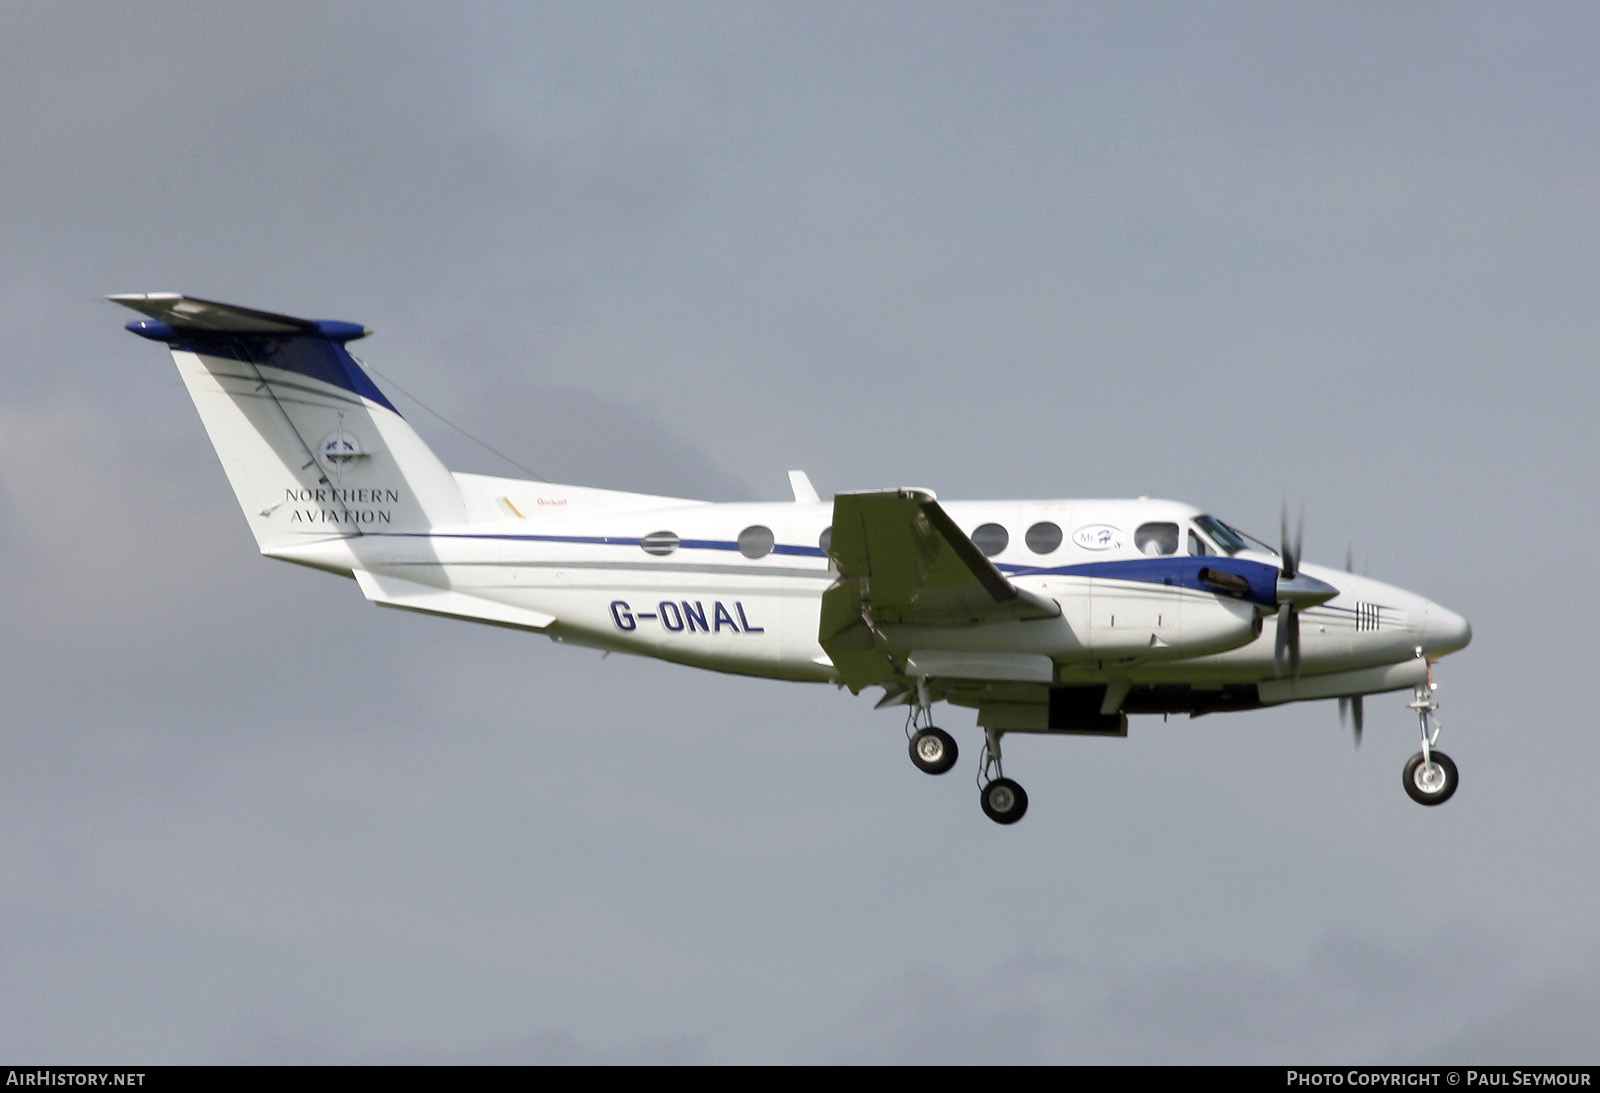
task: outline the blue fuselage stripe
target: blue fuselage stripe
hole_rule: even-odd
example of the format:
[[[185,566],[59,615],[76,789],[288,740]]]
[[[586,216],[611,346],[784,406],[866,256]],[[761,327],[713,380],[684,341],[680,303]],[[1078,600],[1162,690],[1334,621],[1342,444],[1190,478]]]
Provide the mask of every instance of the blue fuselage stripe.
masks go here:
[[[408,532],[388,533],[392,537],[412,537],[450,539],[472,539],[626,546],[642,547],[645,537],[518,534]],[[674,549],[693,549],[737,552],[740,546],[734,541],[699,539],[685,539],[679,541]],[[771,549],[770,554],[823,558],[823,552],[818,547],[778,544]]]
[[[1277,567],[1262,563],[1223,556],[1179,557],[1171,556],[1110,560],[1051,567],[999,564],[996,568],[1009,577],[1053,576],[1075,577],[1176,587],[1214,594],[1230,595],[1266,606],[1276,606]],[[472,539],[642,547],[645,537],[415,532],[393,533],[401,537]],[[1238,577],[1244,581],[1248,590],[1232,593],[1201,580],[1200,572],[1207,569]],[[677,545],[677,549],[708,550],[738,552],[736,541],[705,539],[683,539]],[[770,554],[824,558],[821,548],[789,544],[775,545]]]
[[[1278,569],[1274,566],[1243,559],[1210,555],[1201,557],[1173,556],[1111,560],[1054,567],[1043,567],[1003,564],[996,567],[1010,577],[1040,575],[1082,577],[1178,587],[1214,594],[1228,595],[1267,606],[1276,606]],[[1200,575],[1203,570],[1210,570],[1240,578],[1247,584],[1247,590],[1231,593],[1213,583],[1202,581]]]

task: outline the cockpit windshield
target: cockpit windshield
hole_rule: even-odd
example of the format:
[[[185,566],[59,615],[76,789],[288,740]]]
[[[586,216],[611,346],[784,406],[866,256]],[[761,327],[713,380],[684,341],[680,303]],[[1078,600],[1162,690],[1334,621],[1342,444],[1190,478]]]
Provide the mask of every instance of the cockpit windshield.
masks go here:
[[[1211,515],[1202,515],[1195,518],[1194,523],[1223,551],[1230,556],[1240,551],[1254,546],[1273,554],[1278,554],[1276,549],[1245,533],[1241,532]]]

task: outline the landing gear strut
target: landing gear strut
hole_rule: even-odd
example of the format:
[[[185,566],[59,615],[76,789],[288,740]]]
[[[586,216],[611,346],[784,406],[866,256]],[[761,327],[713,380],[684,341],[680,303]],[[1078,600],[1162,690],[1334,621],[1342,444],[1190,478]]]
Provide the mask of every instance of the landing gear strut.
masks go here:
[[[1020,784],[1004,776],[1001,764],[1000,731],[986,728],[986,742],[979,773],[980,805],[986,816],[996,823],[1007,825],[1015,823],[1025,815],[1028,805],[1028,796]]]
[[[936,775],[945,773],[954,767],[958,759],[957,744],[951,735],[931,724],[931,705],[925,679],[918,679],[916,700],[908,717],[906,730],[909,742],[909,753],[913,764],[926,773]]]
[[[958,761],[958,749],[955,741],[948,733],[932,725],[931,698],[926,679],[919,677],[906,724],[910,758],[917,769],[936,775],[948,772]],[[1003,776],[999,730],[986,729],[986,740],[977,780],[980,790],[980,804],[984,814],[996,823],[1010,825],[1021,819],[1028,807],[1028,795],[1018,783]]]
[[[1433,685],[1431,677],[1427,684],[1416,686],[1413,701],[1407,706],[1418,715],[1421,735],[1421,751],[1409,759],[1404,768],[1403,783],[1407,794],[1417,803],[1428,806],[1436,806],[1450,799],[1459,784],[1456,764],[1446,755],[1432,747],[1441,729],[1436,714],[1439,704],[1433,697]]]

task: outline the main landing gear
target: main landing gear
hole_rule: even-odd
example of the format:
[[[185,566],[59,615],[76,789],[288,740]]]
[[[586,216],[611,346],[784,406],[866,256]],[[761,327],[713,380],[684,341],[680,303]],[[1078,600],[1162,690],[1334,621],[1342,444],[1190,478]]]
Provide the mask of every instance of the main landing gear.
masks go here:
[[[925,680],[918,680],[916,700],[908,717],[906,729],[909,742],[909,753],[913,764],[926,773],[936,775],[947,773],[958,761],[958,748],[952,736],[931,724],[931,705]]]
[[[1446,755],[1432,747],[1441,729],[1436,714],[1439,704],[1433,697],[1433,685],[1431,677],[1427,684],[1415,687],[1413,702],[1407,705],[1418,715],[1421,735],[1421,751],[1409,759],[1404,768],[1403,783],[1407,794],[1417,803],[1428,806],[1436,806],[1450,799],[1459,784],[1456,764]]]
[[[958,761],[958,749],[955,741],[946,731],[931,725],[931,703],[925,679],[919,680],[906,727],[911,761],[922,771],[936,775],[948,772]],[[996,823],[1009,825],[1021,819],[1028,807],[1028,795],[1018,783],[1003,776],[1000,759],[999,731],[988,730],[979,773],[980,805],[985,815]]]
[[[985,815],[996,823],[1006,825],[1016,823],[1026,814],[1029,799],[1022,785],[1004,776],[1001,764],[1000,732],[986,728],[986,742],[980,766],[978,781],[980,788],[980,805]]]
[[[945,773],[954,767],[958,758],[958,749],[955,741],[945,730],[930,726],[910,735],[909,751],[912,762],[925,773],[936,775]]]

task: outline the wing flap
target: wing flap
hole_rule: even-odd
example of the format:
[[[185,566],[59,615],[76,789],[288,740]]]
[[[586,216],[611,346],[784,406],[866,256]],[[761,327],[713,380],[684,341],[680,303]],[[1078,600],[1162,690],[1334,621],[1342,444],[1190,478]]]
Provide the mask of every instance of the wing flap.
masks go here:
[[[842,579],[862,581],[862,598],[875,625],[961,626],[1059,616],[1060,610],[1054,602],[1016,588],[957,526],[929,491],[910,489],[842,495],[836,496],[830,554],[839,567]]]
[[[927,490],[899,490],[836,495],[829,553],[841,575],[824,596],[818,637],[846,685],[856,690],[903,675],[883,637],[884,626],[962,627],[1058,617],[1061,608],[1052,601],[1015,587],[957,526]]]

